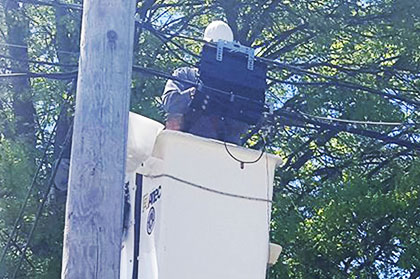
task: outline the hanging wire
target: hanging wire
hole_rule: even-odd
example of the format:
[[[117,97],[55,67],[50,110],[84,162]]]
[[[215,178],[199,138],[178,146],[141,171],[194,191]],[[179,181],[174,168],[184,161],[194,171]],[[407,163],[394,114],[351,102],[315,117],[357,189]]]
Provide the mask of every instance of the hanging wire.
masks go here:
[[[12,245],[15,249],[12,251],[15,256],[18,257],[22,251],[20,246],[14,241],[12,241]],[[1,237],[3,241],[7,241],[8,235],[5,231],[1,231],[3,232],[0,232],[0,237]],[[31,262],[27,256],[25,256],[25,259],[27,263],[31,266],[31,268],[35,269],[36,268],[32,262]]]
[[[311,118],[316,118],[322,120],[327,120],[331,121],[344,122],[349,124],[370,125],[375,125],[382,126],[380,125],[389,126],[406,126],[419,125],[415,123],[390,122],[384,122],[364,121],[343,119],[322,117],[308,114],[301,112],[295,112]],[[201,85],[195,82],[179,78],[171,75],[171,74],[160,71],[160,70],[148,68],[140,66],[133,66],[133,71],[137,72],[141,72],[147,74],[177,81],[188,85],[197,88]],[[201,87],[209,90],[224,95],[232,95],[229,92],[221,90],[206,86]],[[240,98],[240,96],[235,96],[235,98],[238,97]]]
[[[354,134],[378,139],[383,141],[386,143],[392,143],[415,149],[420,151],[420,145],[412,142],[397,138],[391,137],[384,133],[379,133],[375,131],[355,128],[348,124],[360,125],[361,123],[354,122],[329,124],[318,119],[307,116],[297,111],[290,111],[286,109],[280,108],[274,111],[274,115],[300,121],[304,123],[310,123],[316,127],[333,130],[348,132]],[[133,72],[140,72],[181,82],[196,88],[200,89],[200,87],[211,91],[214,93],[226,95],[230,95],[231,93],[190,81],[179,78],[165,72],[159,70],[138,66],[133,66]],[[77,71],[64,73],[17,73],[0,75],[0,78],[17,77],[25,76],[30,78],[41,77],[57,79],[69,79],[77,77]],[[419,125],[416,123],[402,123],[402,126],[414,126]],[[239,96],[235,97],[250,102],[254,102],[256,101]],[[377,125],[383,125],[388,122],[380,122],[380,124],[374,124]]]
[[[257,158],[253,160],[245,161],[242,160],[237,157],[230,152],[232,151],[229,150],[226,142],[224,142],[224,146],[227,153],[231,158],[240,163],[241,170],[242,169],[243,169],[245,164],[253,164],[257,163],[261,159],[263,155],[266,151],[265,149],[266,145],[265,139],[264,141],[264,145],[261,151],[261,152]]]
[[[52,62],[44,61],[40,61],[28,59],[20,59],[5,55],[1,54],[0,53],[0,58],[17,61],[26,62],[33,64],[44,65],[51,66],[55,66],[72,68],[76,68],[79,66],[76,64],[65,64]]]
[[[26,77],[31,78],[36,78],[40,77],[54,79],[63,80],[75,78],[77,75],[77,71],[71,71],[73,72],[57,73],[33,73],[35,72],[18,73],[0,74],[0,78]],[[300,112],[303,115],[321,120],[340,122],[351,124],[368,125],[401,126],[415,126],[419,124],[413,123],[389,122],[384,122],[380,121],[378,122],[366,120],[366,121],[331,118],[319,116],[316,116]],[[172,37],[177,37],[204,43],[216,45],[215,43],[208,42],[202,39],[192,37],[180,34],[179,32],[167,32],[155,29],[152,24],[144,22],[136,17],[135,20],[148,30],[155,34],[169,35]],[[134,66],[133,71],[140,71],[154,75],[182,82],[194,87],[199,87],[199,85],[188,81],[179,79],[169,74],[156,70],[139,66]],[[309,72],[294,66],[287,65],[273,60],[260,57],[255,58],[265,63],[276,65],[290,70],[303,71],[307,74],[313,74],[318,75],[317,73]],[[208,87],[203,85],[204,88],[220,94],[231,94],[220,90]],[[369,89],[369,91],[375,90],[368,88],[359,88],[358,85],[344,84],[346,86],[354,87],[354,89]],[[1,44],[18,47],[25,47],[27,46],[16,45],[12,44],[0,43]],[[283,83],[287,83],[287,81],[283,81],[272,79],[274,82]],[[398,98],[400,97],[390,94],[390,98]],[[410,100],[408,101],[416,103],[416,101]],[[324,77],[328,79],[333,77]],[[74,67],[78,65],[70,65]],[[34,63],[38,63],[35,60]],[[242,96],[236,96],[240,98]],[[418,105],[420,105],[419,101]]]
[[[17,2],[35,5],[45,6],[58,7],[64,8],[72,10],[77,10],[81,11],[83,10],[83,6],[79,4],[69,3],[63,3],[59,1],[48,1],[30,0],[14,0]]]
[[[225,192],[217,190],[195,183],[191,182],[175,176],[168,174],[158,174],[156,175],[144,175],[142,176],[154,179],[163,178],[167,178],[180,182],[198,189],[217,194],[234,198],[242,199],[246,200],[264,202],[268,203],[272,203],[272,200],[264,198],[253,197]]]
[[[420,108],[420,102],[415,100],[410,99],[405,97],[392,94],[371,88],[361,85],[341,80],[334,77],[321,74],[283,63],[275,60],[262,57],[255,57],[256,60],[275,67],[281,69],[299,73],[308,75],[328,80],[332,83],[331,85],[367,92],[387,98],[394,99],[413,105]],[[137,20],[140,24],[153,33],[154,32],[160,32],[161,34],[180,38],[208,44],[216,45],[216,43],[208,42],[202,39],[196,38],[178,33],[164,31],[155,29],[150,23],[146,23],[139,20]],[[289,82],[271,78],[271,80],[275,82],[284,84]],[[155,30],[152,32],[151,29]]]
[[[420,102],[406,97],[392,94],[371,88],[356,84],[345,81],[340,80],[334,77],[324,75],[307,70],[294,66],[279,62],[274,60],[261,57],[256,57],[256,59],[266,64],[274,66],[278,68],[309,75],[329,80],[334,84],[331,85],[338,86],[363,91],[378,95],[387,98],[398,100],[415,106],[420,108]],[[154,33],[158,32],[164,35],[168,35],[172,37],[176,37],[180,38],[194,41],[202,43],[210,43],[205,40],[184,35],[179,32],[166,32],[161,30],[157,30],[153,25],[138,18],[134,16],[134,20],[145,28]],[[82,6],[77,4],[71,4],[56,2],[49,2],[34,0],[16,0],[19,2],[32,4],[36,4],[54,6],[60,6],[65,7],[71,9],[75,9],[82,10]],[[25,47],[27,46],[14,45],[10,44],[0,43],[0,44],[13,46],[18,47]],[[277,82],[282,83],[287,83],[287,81],[283,81],[277,80]]]
[[[177,81],[199,89],[202,88],[213,92],[213,93],[225,95],[231,95],[231,93],[218,89],[214,88],[198,83],[176,77],[170,74],[156,69],[148,68],[137,65],[133,66],[133,72],[140,72],[151,75],[163,78]],[[311,115],[306,113],[300,112],[294,112],[300,115],[320,120],[333,121],[340,122],[344,122],[348,124],[361,125],[393,126],[417,126],[420,124],[416,123],[390,122],[380,121],[378,122],[366,120],[366,121],[332,118]],[[44,78],[62,80],[67,80],[76,78],[78,71],[70,71],[72,72],[40,73],[30,72],[26,72],[4,74],[0,74],[0,79],[3,78],[28,77],[29,78]],[[235,98],[241,99],[250,102],[260,103],[254,100],[240,96],[235,96]]]
[[[300,112],[301,114],[306,116],[309,117],[322,120],[337,122],[341,122],[351,124],[369,125],[388,126],[410,126],[410,125],[414,126],[417,124],[413,123],[391,122],[385,122],[379,121],[381,122],[369,121],[353,120],[334,118],[317,116],[309,114],[302,112]]]
[[[77,77],[77,71],[74,71],[70,72],[63,72],[47,73],[41,72],[43,73],[29,72],[10,73],[6,74],[0,74],[0,79],[3,78],[20,78],[24,77],[31,78],[45,78],[59,80],[66,80],[73,79]]]
[[[18,48],[26,49],[30,47],[26,45],[22,45],[14,44],[10,43],[0,42],[0,45],[3,46]],[[79,54],[79,52],[73,52],[61,50],[55,50],[55,52],[66,54],[80,55]]]
[[[0,259],[0,267],[1,267],[5,258],[7,251],[10,246],[19,226],[19,224],[22,218],[32,192],[34,188],[40,172],[47,160],[48,151],[52,145],[52,141],[54,137],[57,126],[57,122],[56,122],[51,133],[50,137],[44,150],[42,158],[39,164],[33,177],[30,185],[28,189],[23,203],[20,208],[18,215],[13,226],[12,230],[9,234],[6,244],[1,254]]]
[[[73,121],[71,121],[67,134],[63,143],[55,165],[52,171],[48,184],[47,188],[42,198],[42,200],[38,207],[35,217],[34,223],[33,224],[28,235],[25,245],[23,246],[23,250],[19,259],[16,267],[13,274],[12,279],[15,279],[25,256],[34,232],[36,228],[42,213],[45,204],[48,198],[48,195],[51,189],[54,184],[54,179],[58,170],[59,165],[64,154],[66,148],[70,141],[72,134],[73,125]]]

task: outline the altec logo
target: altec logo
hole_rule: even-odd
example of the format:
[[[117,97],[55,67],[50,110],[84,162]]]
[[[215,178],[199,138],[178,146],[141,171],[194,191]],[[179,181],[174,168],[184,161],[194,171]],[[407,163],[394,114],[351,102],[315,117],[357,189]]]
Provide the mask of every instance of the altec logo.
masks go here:
[[[161,197],[162,188],[160,184],[160,186],[154,190],[149,194],[145,194],[143,197],[143,206],[142,211],[143,213],[146,209],[147,210],[157,202]]]
[[[147,220],[147,224],[146,229],[148,234],[150,235],[153,231],[154,225],[155,225],[156,215],[155,208],[153,207],[151,207],[149,211],[149,212]]]

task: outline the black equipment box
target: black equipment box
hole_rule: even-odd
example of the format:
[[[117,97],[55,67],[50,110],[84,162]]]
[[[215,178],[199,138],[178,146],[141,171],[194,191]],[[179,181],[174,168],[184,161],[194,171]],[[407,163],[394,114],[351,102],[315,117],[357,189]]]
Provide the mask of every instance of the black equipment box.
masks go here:
[[[267,65],[254,59],[253,49],[241,46],[238,44],[242,51],[238,51],[227,46],[220,48],[220,41],[219,46],[208,44],[204,45],[199,66],[199,78],[201,85],[190,105],[192,109],[226,118],[230,118],[250,124],[255,124],[259,122],[265,109],[265,91],[267,86],[266,81]]]

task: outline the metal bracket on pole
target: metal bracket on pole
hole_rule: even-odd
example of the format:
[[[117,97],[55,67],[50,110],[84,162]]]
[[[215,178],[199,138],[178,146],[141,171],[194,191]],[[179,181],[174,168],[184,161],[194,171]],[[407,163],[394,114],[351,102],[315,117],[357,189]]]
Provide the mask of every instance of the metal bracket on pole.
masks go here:
[[[251,72],[254,68],[254,56],[255,58],[254,49],[252,48],[247,48],[248,60],[247,66],[248,70],[251,70]]]
[[[221,62],[223,59],[223,54],[224,42],[226,41],[220,40],[219,40],[217,44],[216,60]]]
[[[230,42],[222,40],[219,40],[217,43],[216,60],[220,62],[223,61],[223,54],[224,48],[228,49],[231,51],[242,53],[248,56],[247,67],[248,70],[253,71],[254,67],[255,53],[253,48],[247,47],[241,45],[237,42]]]

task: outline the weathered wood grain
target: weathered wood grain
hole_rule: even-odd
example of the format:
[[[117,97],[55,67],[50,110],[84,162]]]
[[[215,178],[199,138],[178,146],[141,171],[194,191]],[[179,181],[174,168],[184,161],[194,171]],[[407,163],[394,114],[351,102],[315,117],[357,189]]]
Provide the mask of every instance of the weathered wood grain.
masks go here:
[[[84,0],[80,57],[75,120],[74,127],[64,240],[62,279],[119,278],[120,251],[122,227],[123,201],[123,189],[130,89],[131,79],[135,0]]]

